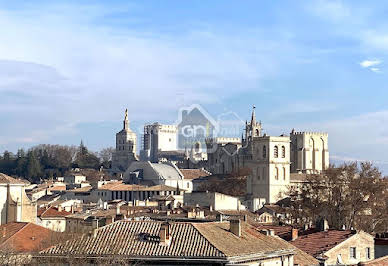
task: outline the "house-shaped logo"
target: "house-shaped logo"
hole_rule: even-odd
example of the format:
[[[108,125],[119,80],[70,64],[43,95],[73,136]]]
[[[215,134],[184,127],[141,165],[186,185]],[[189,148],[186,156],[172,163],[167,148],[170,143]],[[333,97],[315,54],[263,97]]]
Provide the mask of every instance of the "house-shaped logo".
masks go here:
[[[206,150],[206,138],[213,138],[217,135],[218,129],[218,123],[199,105],[193,105],[187,108],[180,108],[177,125],[178,131],[178,149],[184,150],[185,149],[190,149],[194,147],[197,149]]]

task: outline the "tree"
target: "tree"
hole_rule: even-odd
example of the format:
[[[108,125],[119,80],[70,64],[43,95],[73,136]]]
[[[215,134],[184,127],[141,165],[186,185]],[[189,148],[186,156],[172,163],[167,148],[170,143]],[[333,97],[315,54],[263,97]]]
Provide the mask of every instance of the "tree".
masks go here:
[[[304,224],[314,222],[320,218],[324,218],[328,221],[330,226],[337,229],[348,228],[361,229],[371,233],[387,229],[381,229],[387,227],[385,220],[388,216],[387,212],[388,192],[387,181],[381,175],[378,169],[370,163],[350,163],[336,167],[332,166],[322,174],[308,175],[302,188],[291,188],[289,194],[291,201],[289,212],[295,223]]]
[[[98,152],[99,158],[104,168],[111,168],[111,165],[113,154],[115,150],[114,148],[110,147],[102,149],[99,153]]]
[[[29,151],[28,154],[27,173],[26,177],[27,177],[28,180],[35,183],[39,183],[42,173],[42,171],[40,163],[35,154],[35,152],[31,151]]]

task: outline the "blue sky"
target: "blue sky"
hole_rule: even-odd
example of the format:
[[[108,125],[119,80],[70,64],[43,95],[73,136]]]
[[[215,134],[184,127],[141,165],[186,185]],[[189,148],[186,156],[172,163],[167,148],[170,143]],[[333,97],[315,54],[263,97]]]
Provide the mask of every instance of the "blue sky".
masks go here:
[[[214,118],[226,112],[234,112],[243,119],[249,118],[252,104],[256,105],[257,118],[262,120],[265,131],[273,135],[290,132],[292,128],[303,131],[325,131],[329,133],[329,146],[332,160],[371,160],[387,172],[388,128],[387,86],[388,82],[388,22],[386,18],[388,4],[384,1],[188,1],[0,1],[0,152],[7,150],[16,151],[19,146],[27,148],[40,143],[79,144],[81,139],[93,150],[114,145],[114,135],[122,126],[123,111],[128,108],[132,128],[140,132],[144,123],[156,121],[170,123],[176,121],[178,108],[200,103]]]

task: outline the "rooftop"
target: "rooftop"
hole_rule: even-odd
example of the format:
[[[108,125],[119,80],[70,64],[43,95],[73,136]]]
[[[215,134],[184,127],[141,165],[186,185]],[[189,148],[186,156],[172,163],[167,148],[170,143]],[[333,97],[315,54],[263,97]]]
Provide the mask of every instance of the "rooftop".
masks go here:
[[[16,222],[5,224],[0,226],[0,230],[4,235],[0,240],[0,250],[10,252],[29,252],[38,251],[45,248],[49,247],[53,242],[56,239],[55,236],[59,237],[60,233],[54,232],[50,230],[40,226],[32,223]]]
[[[238,237],[229,231],[229,223],[226,222],[222,223],[215,222],[209,223],[171,223],[171,231],[172,239],[170,245],[160,245],[158,237],[162,222],[152,221],[118,221],[97,230],[95,236],[82,236],[81,238],[70,240],[41,252],[43,254],[56,256],[61,255],[65,256],[70,253],[74,255],[83,255],[102,256],[119,254],[128,258],[135,257],[149,258],[152,259],[159,258],[184,257],[185,260],[190,259],[196,259],[204,261],[209,260],[213,261],[217,260],[222,261],[232,260],[237,261],[244,261],[244,256],[251,259],[254,257],[267,257],[271,255],[282,255],[293,254],[293,248],[282,240],[278,238],[263,235],[246,223],[242,223],[242,236]],[[142,239],[141,236],[148,236],[148,239]]]
[[[183,174],[185,180],[186,179],[194,179],[202,177],[211,175],[210,173],[203,169],[179,169],[182,174]]]
[[[333,248],[339,244],[355,234],[355,231],[345,230],[328,230],[326,231],[322,231],[300,236],[295,240],[290,242],[295,246],[299,248],[309,254],[315,257]]]
[[[0,174],[0,184],[26,184],[27,182],[26,180],[16,179],[5,174],[1,173]]]
[[[108,183],[100,187],[99,190],[120,191],[175,191],[178,189],[175,187],[173,187],[165,185],[145,186],[141,185],[131,184],[126,184],[121,181],[116,181],[118,182],[114,182]],[[179,190],[183,190],[185,189],[181,189]]]
[[[51,218],[60,217],[64,217],[71,214],[71,213],[64,210],[60,211],[55,207],[51,207],[47,208],[42,208],[38,209],[37,213],[37,217],[44,218]]]

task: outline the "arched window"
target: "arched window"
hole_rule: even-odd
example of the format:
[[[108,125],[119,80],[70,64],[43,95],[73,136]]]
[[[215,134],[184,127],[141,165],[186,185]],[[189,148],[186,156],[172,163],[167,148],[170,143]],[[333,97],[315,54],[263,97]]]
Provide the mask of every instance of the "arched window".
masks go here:
[[[279,176],[279,170],[276,166],[275,168],[275,179],[278,180]]]
[[[282,146],[282,158],[285,158],[286,152],[285,146]]]
[[[275,146],[274,149],[274,157],[277,158],[278,158],[278,146]]]
[[[263,147],[263,154],[262,152],[263,158],[266,158],[266,154],[267,152],[265,144]]]

